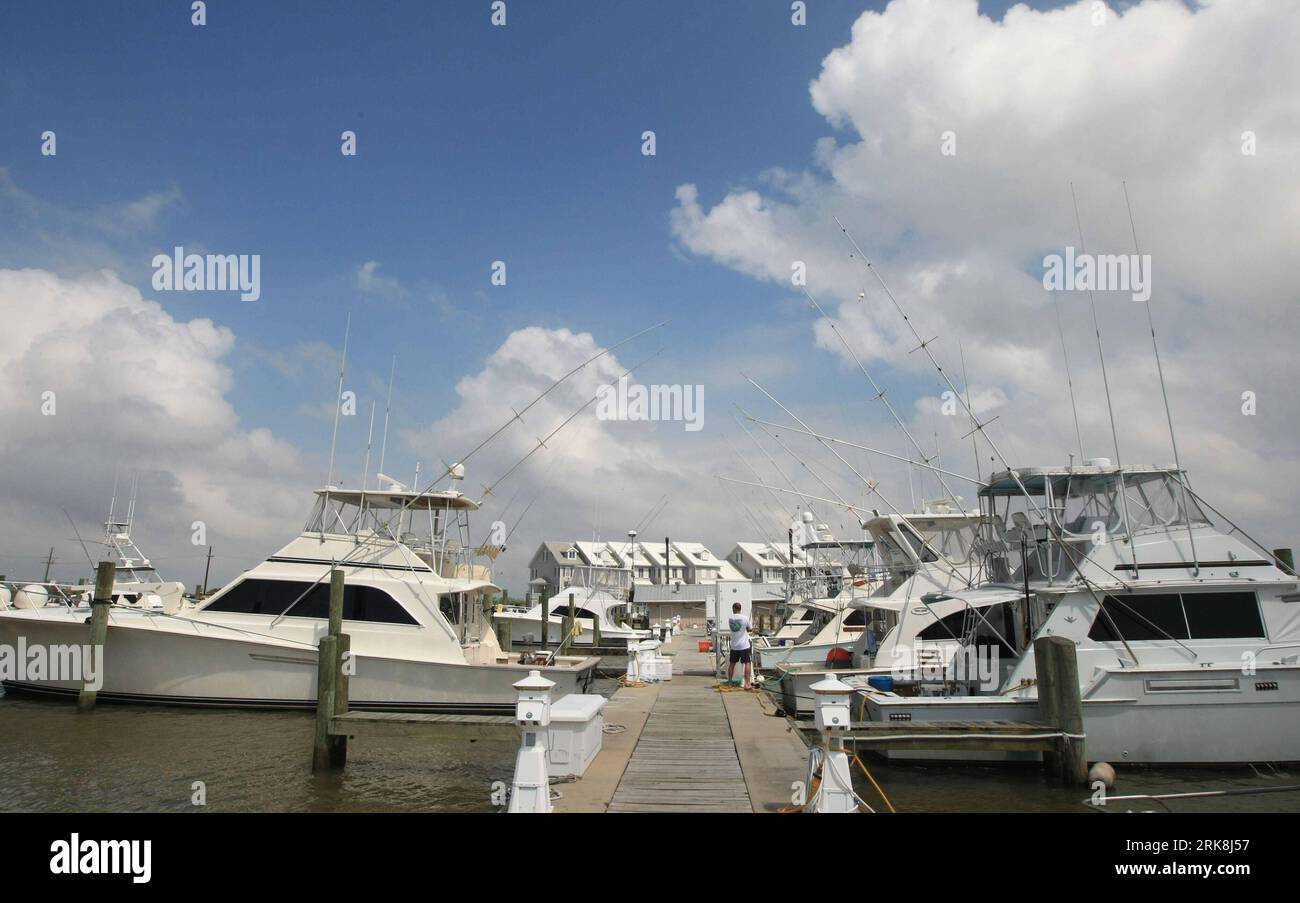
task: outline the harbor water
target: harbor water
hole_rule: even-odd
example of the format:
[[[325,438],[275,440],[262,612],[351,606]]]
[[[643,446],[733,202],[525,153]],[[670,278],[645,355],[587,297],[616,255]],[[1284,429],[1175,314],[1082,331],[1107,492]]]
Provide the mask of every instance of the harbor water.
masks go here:
[[[78,714],[72,701],[11,694],[0,698],[0,811],[289,812],[337,811],[394,812],[498,812],[493,799],[493,782],[510,783],[515,753],[514,740],[438,741],[404,738],[353,742],[345,770],[314,775],[309,767],[315,717],[309,712],[258,712],[101,704],[93,714]],[[1035,767],[1006,768],[969,765],[893,765],[867,760],[873,775],[901,812],[1086,812],[1087,790],[1060,788]],[[1300,772],[1238,766],[1219,768],[1122,769],[1115,794],[1161,793],[1271,787],[1300,782]],[[1179,801],[1168,805],[1175,811],[1235,812],[1300,811],[1300,793],[1279,793]],[[858,793],[874,807],[884,810],[878,794],[854,766]],[[1160,811],[1158,804],[1128,803],[1127,808]],[[613,692],[613,681],[603,681],[602,692]],[[195,804],[201,788],[204,805]]]

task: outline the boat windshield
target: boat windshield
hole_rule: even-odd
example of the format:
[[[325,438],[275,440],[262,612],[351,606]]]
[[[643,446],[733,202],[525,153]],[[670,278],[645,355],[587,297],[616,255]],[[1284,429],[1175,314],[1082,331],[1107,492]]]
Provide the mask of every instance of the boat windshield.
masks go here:
[[[468,514],[477,506],[462,496],[449,494],[388,493],[341,490],[320,493],[303,532],[343,535],[385,543],[399,543],[415,552],[426,564],[445,576],[476,574],[473,559],[481,555],[493,557],[491,549],[478,549],[471,542]]]
[[[1118,474],[1072,476],[1056,481],[1055,490],[1063,494],[1063,502],[1059,508],[1059,527],[1063,533],[1076,536],[1103,532],[1108,536],[1122,535],[1143,530],[1185,527],[1189,524],[1208,523],[1208,519],[1192,497],[1185,494],[1174,473],[1125,474],[1123,480],[1123,499],[1120,495],[1121,482]],[[1128,523],[1123,522],[1126,506]]]
[[[1031,579],[1066,580],[1072,577],[1078,563],[1085,559],[1093,546],[1124,538],[1135,532],[1180,528],[1210,522],[1191,495],[1185,493],[1174,471],[1098,472],[1086,472],[1026,473],[1021,477],[1027,496],[1008,479],[1000,479],[981,493],[993,540],[1012,560],[1021,559],[1010,575],[1013,580]]]

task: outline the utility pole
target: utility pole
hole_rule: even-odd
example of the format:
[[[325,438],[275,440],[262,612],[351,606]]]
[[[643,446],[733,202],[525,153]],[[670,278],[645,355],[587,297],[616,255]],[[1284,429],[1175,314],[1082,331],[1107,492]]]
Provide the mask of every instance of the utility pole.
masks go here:
[[[43,582],[47,584],[50,580],[50,576],[53,562],[54,562],[54,547],[51,547],[47,558]]]
[[[209,544],[206,558],[205,573],[203,584],[203,595],[207,596],[208,588],[208,583],[210,571],[210,565],[213,552],[213,547]]]

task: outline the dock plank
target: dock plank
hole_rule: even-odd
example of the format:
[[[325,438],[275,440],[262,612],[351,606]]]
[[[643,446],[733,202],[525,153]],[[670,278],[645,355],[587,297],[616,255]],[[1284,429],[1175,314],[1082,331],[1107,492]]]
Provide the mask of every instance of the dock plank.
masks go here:
[[[613,812],[752,812],[752,805],[721,697],[711,685],[683,683],[664,687],[659,695],[607,810]]]

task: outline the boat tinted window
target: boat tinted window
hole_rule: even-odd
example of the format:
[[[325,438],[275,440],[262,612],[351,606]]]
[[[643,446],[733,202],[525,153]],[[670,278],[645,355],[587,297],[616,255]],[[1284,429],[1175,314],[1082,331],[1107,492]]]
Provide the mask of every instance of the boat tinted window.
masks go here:
[[[962,639],[967,631],[968,609],[962,609],[938,620],[918,633],[917,638],[924,641],[950,641],[954,639]]]
[[[899,523],[898,527],[900,532],[910,544],[923,563],[931,563],[937,561],[938,557],[924,541],[907,523]]]
[[[1106,597],[1103,603],[1105,613],[1099,613],[1089,633],[1089,638],[1102,641],[1139,641],[1169,639],[1189,639],[1188,629],[1181,602],[1178,594],[1126,594]],[[1104,614],[1110,615],[1109,622]],[[1116,636],[1115,627],[1120,632]]]
[[[1204,592],[1182,594],[1192,639],[1243,638],[1262,638],[1266,636],[1255,592]]]
[[[256,579],[246,579],[205,607],[205,611],[275,615],[287,613],[291,617],[328,618],[329,584],[324,582],[312,585],[305,582]],[[399,603],[384,591],[373,587],[349,584],[344,587],[344,620],[404,624],[418,623]]]

